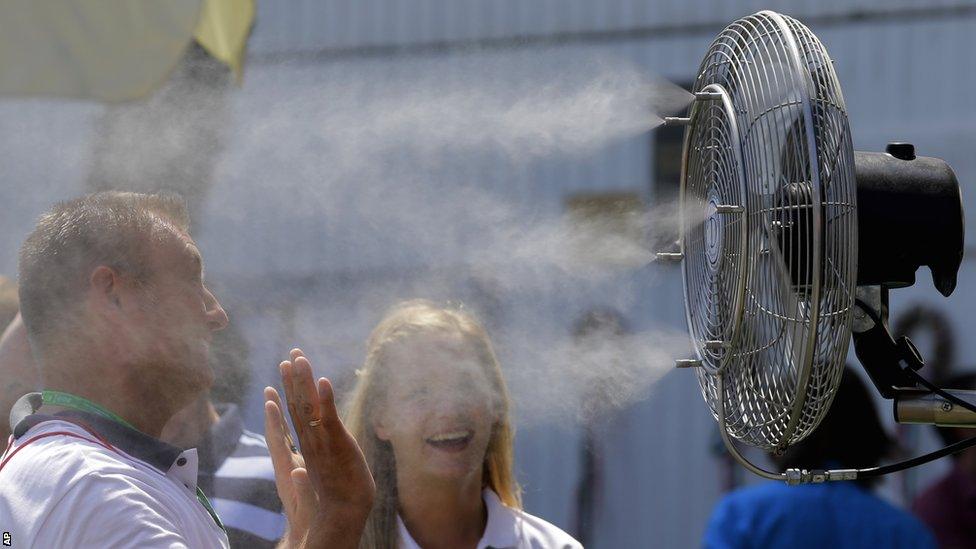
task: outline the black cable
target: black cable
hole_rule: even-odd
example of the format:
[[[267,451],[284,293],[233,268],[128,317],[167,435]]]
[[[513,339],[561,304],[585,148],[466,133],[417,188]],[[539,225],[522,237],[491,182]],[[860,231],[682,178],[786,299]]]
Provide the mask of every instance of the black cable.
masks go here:
[[[901,471],[965,450],[976,445],[976,436],[952,444],[933,452],[888,465],[858,470],[858,478],[871,478]],[[935,394],[946,400],[962,407],[967,410],[976,413],[976,405],[959,398],[934,385],[915,371],[911,366],[902,361],[901,370],[908,375],[919,384],[929,390],[930,394]],[[855,304],[861,308],[876,324],[883,326],[882,321],[877,312],[862,300],[855,298]]]
[[[864,469],[858,469],[857,478],[871,478],[897,472],[930,462],[948,455],[956,453],[974,446],[976,446],[976,436],[955,443],[933,452],[891,464],[887,465]]]
[[[936,394],[944,399],[969,411],[976,413],[976,405],[959,398],[949,393],[933,384],[919,374],[912,368],[908,364],[900,367],[903,372],[932,393]],[[875,310],[861,299],[855,299],[855,304],[861,308],[876,324],[881,325],[881,319]]]

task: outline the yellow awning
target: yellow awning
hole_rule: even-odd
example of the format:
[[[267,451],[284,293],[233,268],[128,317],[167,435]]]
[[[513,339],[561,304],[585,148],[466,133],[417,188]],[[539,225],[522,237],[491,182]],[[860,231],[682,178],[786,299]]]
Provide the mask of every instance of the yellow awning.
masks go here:
[[[164,82],[183,54],[190,41],[195,39],[211,54],[234,69],[240,78],[248,34],[254,17],[254,0],[5,0],[0,6],[0,94],[24,96],[53,96],[116,102],[142,97]]]
[[[231,67],[239,82],[243,74],[243,61],[245,56],[247,39],[254,20],[255,9],[254,0],[206,0],[194,36],[199,44],[214,57]]]

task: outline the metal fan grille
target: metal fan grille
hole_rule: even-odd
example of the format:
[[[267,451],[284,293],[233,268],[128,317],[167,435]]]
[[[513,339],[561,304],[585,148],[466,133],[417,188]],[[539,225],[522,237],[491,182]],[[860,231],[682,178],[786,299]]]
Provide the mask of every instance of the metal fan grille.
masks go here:
[[[849,342],[856,271],[857,243],[853,151],[844,103],[832,63],[820,41],[800,22],[772,12],[762,12],[733,22],[714,41],[703,60],[694,90],[716,85],[728,92],[732,112],[716,116],[716,109],[695,107],[686,137],[682,201],[686,299],[690,328],[705,368],[698,372],[703,394],[714,414],[722,397],[725,418],[719,418],[731,436],[764,449],[783,448],[802,439],[816,427],[830,405],[843,368]],[[706,153],[713,126],[727,125],[723,117],[735,117],[745,183],[743,220],[749,238],[739,246],[727,247],[723,263],[709,272],[708,239],[688,207],[695,211],[702,197],[736,187],[737,170],[729,170],[723,156]],[[723,304],[735,302],[731,279],[744,276],[742,304],[730,310]],[[720,336],[725,344],[720,353],[709,354],[702,338]],[[700,312],[711,309],[715,319],[711,325]],[[722,396],[717,393],[718,372],[724,379]]]
[[[727,358],[741,315],[745,275],[746,222],[744,205],[746,200],[738,131],[727,93],[720,86],[712,84],[701,91],[717,95],[712,99],[695,102],[692,118],[697,122],[689,128],[686,184],[682,190],[682,212],[686,229],[683,270],[689,302],[697,305],[688,309],[688,322],[697,353],[706,369],[713,372],[719,370]]]

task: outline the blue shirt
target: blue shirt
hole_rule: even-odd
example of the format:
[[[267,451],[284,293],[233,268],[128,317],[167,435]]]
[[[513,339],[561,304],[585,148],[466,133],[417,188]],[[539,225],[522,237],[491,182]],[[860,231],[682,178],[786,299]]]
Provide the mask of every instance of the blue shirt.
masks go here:
[[[790,486],[780,482],[770,482],[734,491],[725,496],[716,506],[705,532],[702,546],[708,549],[727,548],[827,548],[834,549],[875,547],[924,549],[936,547],[935,539],[927,528],[913,516],[852,483],[836,482]]]

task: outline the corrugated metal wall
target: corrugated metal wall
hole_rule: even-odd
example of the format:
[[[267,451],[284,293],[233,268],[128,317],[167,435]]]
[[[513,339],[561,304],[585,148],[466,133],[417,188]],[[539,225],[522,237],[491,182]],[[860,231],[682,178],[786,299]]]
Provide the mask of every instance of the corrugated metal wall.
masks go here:
[[[258,16],[261,24],[251,43],[252,52],[263,54],[386,46],[410,46],[460,41],[491,40],[530,36],[547,36],[576,33],[593,34],[618,31],[657,29],[664,35],[672,27],[684,27],[706,23],[722,26],[725,22],[762,9],[771,9],[806,18],[883,11],[960,6],[959,2],[944,0],[921,2],[914,0],[863,0],[853,4],[844,0],[806,1],[768,1],[672,0],[653,2],[637,0],[540,0],[529,2],[514,0],[413,0],[408,2],[383,0],[304,0],[290,3],[287,8],[272,2],[260,3]]]

